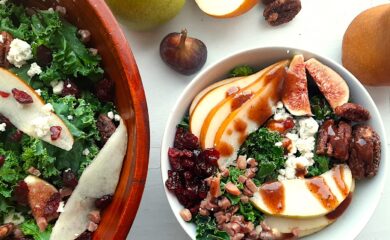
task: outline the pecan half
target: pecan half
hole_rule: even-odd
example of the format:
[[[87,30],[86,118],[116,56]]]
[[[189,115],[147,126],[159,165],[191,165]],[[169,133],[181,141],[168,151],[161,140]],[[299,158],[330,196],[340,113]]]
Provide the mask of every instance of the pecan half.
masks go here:
[[[263,15],[268,23],[273,26],[276,26],[289,22],[300,12],[301,8],[301,1],[299,0],[275,0],[267,5],[264,10]]]
[[[367,121],[370,119],[370,115],[369,111],[362,106],[358,104],[354,103],[346,103],[342,105],[335,108],[335,113],[336,115],[348,120],[356,122],[362,122]]]
[[[14,224],[12,223],[6,223],[8,224],[1,225],[0,228],[0,239],[5,239],[12,234],[15,228]]]
[[[12,65],[8,62],[7,57],[8,53],[10,49],[10,45],[13,40],[13,36],[10,34],[4,31],[0,33],[1,37],[0,38],[0,67],[8,68]]]
[[[380,163],[381,151],[381,144],[379,136],[370,126],[364,125],[358,125],[353,127],[353,138],[351,144],[351,151],[348,164],[351,169],[354,178],[361,179],[367,177],[372,177],[376,175],[378,171]]]

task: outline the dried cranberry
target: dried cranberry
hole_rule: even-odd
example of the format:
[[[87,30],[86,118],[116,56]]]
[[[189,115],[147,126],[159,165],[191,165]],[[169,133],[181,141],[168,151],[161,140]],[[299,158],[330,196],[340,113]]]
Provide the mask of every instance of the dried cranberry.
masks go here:
[[[4,155],[0,155],[0,168],[4,165],[5,161],[5,159],[6,159]]]
[[[209,188],[205,181],[204,182],[203,179],[199,185],[198,194],[198,198],[203,199],[207,197],[207,194],[209,190]]]
[[[200,204],[197,204],[192,207],[188,209],[190,210],[190,211],[193,216],[196,216],[198,214],[200,206]]]
[[[198,137],[197,137],[187,130],[179,127],[176,132],[175,137],[174,143],[174,147],[179,149],[182,150],[186,149],[189,150],[195,150],[199,148],[199,144]]]
[[[104,102],[112,101],[114,98],[114,82],[110,79],[104,79],[102,80],[96,84],[95,89],[96,95],[98,98],[100,100]]]
[[[78,181],[76,176],[74,172],[70,169],[66,170],[65,170],[62,175],[62,179],[64,186],[68,187],[72,189],[75,189],[78,184]]]
[[[39,45],[36,50],[37,62],[39,66],[44,67],[49,66],[51,63],[53,59],[51,50],[47,47],[43,45]]]
[[[77,85],[72,81],[68,79],[64,81],[64,87],[61,93],[61,96],[65,97],[66,96],[74,96],[78,98],[80,97],[80,91]]]
[[[92,233],[88,231],[86,231],[84,232],[78,236],[75,240],[91,240],[92,238]]]
[[[168,178],[165,184],[168,189],[168,190],[173,191],[173,192],[182,187],[182,183],[180,175],[180,173],[175,171],[169,170],[168,173]]]
[[[28,197],[29,189],[27,183],[22,180],[18,183],[13,192],[13,197],[16,202],[21,205],[27,205],[28,203]]]
[[[48,201],[47,201],[43,211],[44,216],[47,218],[51,217],[57,213],[57,210],[61,201],[61,196],[59,192],[55,192],[57,193],[52,194]]]
[[[284,127],[286,130],[294,128],[295,125],[293,119],[291,118],[287,118],[283,123]]]
[[[23,132],[18,129],[13,133],[11,134],[10,139],[15,142],[20,142],[23,136]]]
[[[5,91],[0,91],[0,96],[4,98],[8,98],[10,94],[11,93],[3,92]]]
[[[179,150],[175,148],[169,148],[168,153],[169,161],[171,166],[173,170],[180,170],[181,168],[181,159],[180,159],[182,155],[182,151]]]
[[[215,171],[215,167],[211,165],[206,163],[205,161],[200,161],[202,162],[198,162],[196,166],[196,173],[200,176],[206,178],[212,175]]]
[[[113,196],[111,195],[105,195],[95,201],[95,205],[99,210],[103,210],[112,202]]]
[[[53,140],[54,141],[60,138],[62,129],[62,127],[58,126],[52,126],[51,128],[50,126],[51,140]]]
[[[220,154],[217,149],[211,148],[209,149],[207,149],[201,152],[201,154],[205,161],[207,161],[207,163],[214,166],[218,166],[218,162],[217,162],[220,156]]]
[[[116,130],[116,127],[112,120],[105,114],[100,114],[97,121],[97,124],[96,124],[101,137],[101,141],[104,145]]]
[[[12,93],[17,102],[19,102],[21,104],[28,104],[33,103],[33,100],[31,96],[27,93],[23,91],[19,90],[15,88],[13,90],[12,88]]]
[[[189,171],[185,171],[183,174],[184,178],[186,181],[190,181],[193,180],[193,174]]]

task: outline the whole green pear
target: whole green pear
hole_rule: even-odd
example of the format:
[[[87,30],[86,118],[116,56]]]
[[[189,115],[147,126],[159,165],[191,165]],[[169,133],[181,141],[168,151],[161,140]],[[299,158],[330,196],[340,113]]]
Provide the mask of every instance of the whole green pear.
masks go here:
[[[126,21],[126,24],[131,28],[135,30],[148,30],[160,25],[168,21],[177,15],[185,4],[185,0],[106,0],[106,1],[114,12],[114,14]]]

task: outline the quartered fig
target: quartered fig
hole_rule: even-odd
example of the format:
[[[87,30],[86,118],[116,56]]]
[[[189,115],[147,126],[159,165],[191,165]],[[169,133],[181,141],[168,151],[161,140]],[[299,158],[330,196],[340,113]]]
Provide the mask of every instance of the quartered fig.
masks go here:
[[[304,59],[303,55],[296,55],[292,60],[289,67],[285,81],[284,86],[282,99],[283,103],[287,109],[290,113],[296,116],[310,116],[312,115],[308,93],[307,79],[306,74]]]
[[[305,62],[307,70],[313,78],[318,87],[329,103],[334,111],[336,107],[343,105],[348,102],[349,98],[349,87],[345,81],[340,75],[330,68],[317,60],[312,58]]]
[[[193,74],[201,69],[205,63],[207,59],[207,48],[203,42],[197,39],[188,37],[187,34],[187,30],[184,30],[180,33],[176,33],[178,32],[168,34],[162,41],[160,45],[160,54],[163,61],[169,66],[176,71],[185,75],[189,75]]]

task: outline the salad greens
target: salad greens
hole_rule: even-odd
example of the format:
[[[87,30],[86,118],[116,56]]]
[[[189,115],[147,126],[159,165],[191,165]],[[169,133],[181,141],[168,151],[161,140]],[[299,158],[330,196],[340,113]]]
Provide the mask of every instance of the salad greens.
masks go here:
[[[255,70],[252,67],[245,65],[241,66],[236,67],[230,71],[230,77],[234,77],[247,76],[253,74]]]
[[[250,134],[242,145],[237,155],[245,155],[249,158],[253,158],[257,160],[259,164],[258,167],[258,171],[256,175],[256,180],[257,178],[259,184],[267,181],[276,180],[278,176],[278,170],[284,168],[284,150],[282,146],[276,146],[275,144],[282,141],[281,135],[277,132],[271,131],[266,128],[259,128],[258,130]]]
[[[61,173],[66,169],[70,168],[79,176],[100,151],[100,137],[97,127],[97,117],[101,114],[106,114],[111,111],[116,113],[113,103],[102,103],[90,91],[90,85],[103,78],[103,70],[100,66],[101,59],[99,55],[93,54],[80,40],[77,35],[77,28],[64,20],[58,13],[52,10],[40,10],[30,9],[28,13],[24,7],[8,1],[6,4],[0,4],[0,32],[5,31],[11,34],[14,38],[18,38],[27,42],[31,45],[33,53],[33,59],[20,68],[9,69],[16,74],[32,87],[40,90],[41,96],[46,103],[52,104],[54,111],[64,122],[71,132],[75,140],[72,151],[65,151],[42,141],[23,134],[20,141],[11,140],[17,129],[8,125],[5,132],[0,132],[0,155],[5,157],[4,165],[0,169],[0,223],[11,212],[18,212],[27,220],[21,225],[21,229],[24,234],[32,237],[36,240],[48,240],[52,228],[51,224],[45,232],[41,232],[27,209],[16,204],[13,200],[13,192],[19,181],[28,176],[28,169],[32,166],[41,172],[41,178],[51,183],[58,188],[62,187]],[[55,95],[51,89],[51,82],[69,79],[76,82],[81,91],[81,97]],[[30,63],[37,61],[38,49],[42,46],[51,50],[52,62],[47,66],[42,66],[42,73],[33,77],[28,76],[27,72],[30,67]],[[84,154],[87,148],[89,154]]]
[[[333,119],[337,119],[337,117],[334,113],[332,109],[327,101],[324,96],[316,95],[317,96],[313,96],[310,100],[310,103],[312,112],[314,115],[316,120],[322,121],[330,118]]]
[[[225,232],[217,229],[217,225],[215,219],[208,216],[206,217],[200,216],[202,215],[197,215],[195,219],[196,229],[196,239],[199,240],[228,240],[230,239],[229,235]]]

